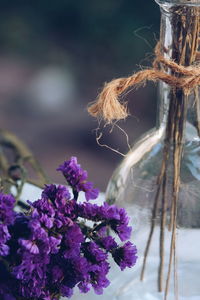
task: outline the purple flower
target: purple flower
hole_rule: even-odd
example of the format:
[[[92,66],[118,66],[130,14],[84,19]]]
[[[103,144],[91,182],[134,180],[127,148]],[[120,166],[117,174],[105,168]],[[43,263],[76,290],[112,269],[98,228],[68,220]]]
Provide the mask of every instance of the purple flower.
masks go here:
[[[103,288],[106,288],[110,283],[110,282],[106,277],[110,267],[108,262],[104,261],[99,264],[94,264],[90,266],[89,272],[91,280],[92,287],[94,288],[95,293],[99,295],[103,293]]]
[[[57,266],[59,265],[54,265],[52,271],[52,279],[53,283],[58,282],[60,282],[62,279],[64,275],[64,272],[61,267]]]
[[[81,293],[88,293],[86,292],[90,291],[91,285],[91,283],[85,282],[83,281],[79,283],[78,286]]]
[[[76,200],[70,200],[70,194],[68,188],[64,186],[60,185],[56,186],[57,185],[46,185],[46,186],[42,194],[42,199],[37,201],[33,205],[38,210],[41,215],[40,220],[44,222],[47,227],[55,225],[57,228],[61,228],[63,226],[70,226],[73,224],[72,220],[77,218],[76,209]]]
[[[100,209],[102,216],[108,220],[108,223],[113,231],[118,234],[118,235],[122,242],[123,241],[127,240],[130,237],[132,229],[129,225],[128,227],[129,219],[129,218],[124,208],[118,208],[117,206],[113,205],[109,206],[106,202]]]
[[[116,263],[120,266],[121,270],[123,270],[127,267],[131,268],[134,264],[135,265],[137,258],[136,253],[137,255],[137,250],[135,245],[128,241],[121,247],[117,248],[112,251],[112,255]]]
[[[59,185],[57,186],[53,184],[48,184],[50,185],[46,185],[44,190],[42,193],[42,197],[46,199],[48,199],[52,202],[56,204],[56,207],[64,206],[65,205],[67,200],[70,200],[71,196],[69,191],[67,187],[62,185]]]
[[[72,262],[73,270],[75,270],[76,275],[75,273],[76,283],[78,283],[80,281],[85,281],[89,279],[89,273],[88,275],[89,267],[89,263],[87,259],[81,255],[80,256],[72,259]]]
[[[52,204],[48,199],[48,198],[43,197],[43,198],[36,201],[32,203],[28,203],[36,209],[35,211],[38,215],[42,213],[46,215],[51,218],[55,216],[55,211]]]
[[[61,164],[57,170],[62,172],[68,183],[72,188],[75,195],[81,191],[85,192],[85,197],[88,202],[91,199],[95,199],[97,198],[99,193],[98,189],[94,189],[92,183],[87,181],[87,172],[81,168],[81,167],[77,162],[77,158],[75,157],[71,157],[71,159],[67,161],[65,161],[62,165]]]
[[[61,295],[69,298],[73,295],[73,290],[67,286],[62,285],[60,289]]]
[[[125,209],[124,208],[120,208],[119,211],[120,220],[116,226],[114,224],[112,225],[111,226],[112,229],[117,232],[122,242],[130,238],[132,230],[132,227],[130,226],[128,226],[129,220],[129,218]]]
[[[35,242],[30,240],[21,240],[20,243],[23,247],[31,253],[33,254],[37,254],[39,253],[39,249]]]
[[[113,237],[109,236],[105,236],[107,237],[104,237],[98,240],[98,242],[102,247],[108,251],[112,250],[113,249],[118,247],[116,246],[118,246]]]
[[[75,222],[71,227],[67,228],[66,233],[65,231],[65,236],[64,243],[65,241],[64,253],[64,257],[66,258],[70,258],[80,256],[80,250],[81,244],[84,240],[84,237],[79,227]]]
[[[45,255],[47,255],[51,253],[57,253],[59,249],[59,246],[61,242],[61,235],[57,233],[57,236],[52,235],[48,234],[47,229],[46,231],[43,222],[43,215],[36,218],[34,214],[34,218],[29,221],[28,227],[30,228],[31,234],[28,240],[23,239],[19,239],[19,244],[29,252],[33,254],[41,254],[45,253]]]
[[[101,206],[95,205],[97,204],[86,203],[82,203],[77,206],[79,216],[96,222],[100,221],[104,221],[105,225],[106,225],[110,226],[113,231],[118,234],[119,238],[123,241],[127,240],[130,237],[132,229],[128,224],[129,222],[129,218],[124,208],[118,208],[117,206],[113,205],[109,205],[105,203]]]
[[[100,208],[97,204],[87,203],[89,202],[85,202],[83,203],[78,203],[77,205],[78,215],[83,218],[86,219],[94,221],[99,221],[103,219],[99,214],[99,208]]]
[[[99,263],[105,261],[107,258],[107,253],[106,253],[94,242],[88,242],[83,244],[82,249],[87,260],[92,262],[93,263]]]
[[[2,224],[7,225],[13,224],[14,220],[15,214],[13,210],[15,201],[14,197],[12,195],[8,195],[6,194],[0,193],[0,223],[4,223]]]
[[[5,256],[9,254],[9,248],[7,244],[6,244],[7,242],[10,238],[11,237],[8,231],[8,227],[2,224],[0,224],[0,254],[1,256]]]
[[[3,256],[7,256],[9,253],[9,247],[7,244],[11,237],[8,229],[8,225],[12,225],[14,222],[15,216],[14,209],[13,211],[15,201],[14,197],[12,195],[8,195],[1,193],[0,194],[0,255]]]
[[[46,285],[46,276],[47,266],[48,262],[43,255],[35,255],[27,252],[23,254],[23,258],[21,264],[13,268],[13,273],[12,271],[13,276],[17,278],[18,279],[20,284],[19,291],[19,295],[20,295],[26,298],[38,298],[41,296],[43,287]]]
[[[87,181],[87,172],[81,169],[77,162],[76,158],[72,157],[69,161],[64,162],[59,168],[63,173],[72,189],[74,196],[72,200],[68,188],[62,185],[49,184],[45,186],[40,199],[30,204],[30,210],[20,214],[13,211],[15,200],[11,195],[0,194],[0,256],[6,256],[0,262],[0,300],[30,299],[57,300],[62,296],[70,298],[73,293],[73,288],[77,286],[82,293],[88,292],[92,287],[96,294],[102,294],[104,290],[110,283],[107,277],[110,267],[108,260],[109,252],[122,270],[126,267],[130,267],[134,265],[137,259],[135,246],[128,242],[120,248],[112,236],[108,236],[108,229],[112,229],[119,237],[123,241],[130,237],[131,229],[128,225],[129,219],[125,210],[114,205],[110,206],[106,203],[98,205],[87,202],[81,203],[77,201],[79,192],[83,191],[87,200],[97,198],[98,192],[91,183]]]
[[[49,237],[50,252],[53,254],[55,254],[59,252],[60,245],[62,240],[62,238],[61,234],[57,234],[57,236],[56,237],[52,236]]]

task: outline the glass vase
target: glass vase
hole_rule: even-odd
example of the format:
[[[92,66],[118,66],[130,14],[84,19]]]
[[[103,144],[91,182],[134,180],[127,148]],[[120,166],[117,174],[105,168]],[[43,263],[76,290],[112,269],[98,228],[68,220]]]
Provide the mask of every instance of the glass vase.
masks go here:
[[[132,148],[115,171],[108,185],[107,192],[107,201],[128,208],[133,228],[133,241],[138,249],[138,258],[137,266],[130,272],[127,279],[116,293],[118,299],[141,300],[172,299],[186,299],[194,300],[200,299],[200,287],[199,283],[200,267],[200,163],[200,110],[199,89],[197,85],[188,91],[176,86],[170,86],[160,81],[159,86],[159,96],[156,127],[145,134]],[[189,70],[194,67],[198,67],[199,51],[200,15],[200,0],[157,0],[161,10],[160,51],[163,57],[185,67]],[[188,77],[163,64],[159,64],[159,69],[178,78],[186,78]]]

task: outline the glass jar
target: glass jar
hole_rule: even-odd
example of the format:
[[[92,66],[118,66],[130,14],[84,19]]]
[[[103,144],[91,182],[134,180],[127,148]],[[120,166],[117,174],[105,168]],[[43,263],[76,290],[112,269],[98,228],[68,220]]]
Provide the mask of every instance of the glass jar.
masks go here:
[[[181,88],[159,82],[159,98],[156,127],[145,134],[134,146],[129,152],[114,173],[108,185],[107,192],[107,201],[127,208],[131,216],[133,228],[133,241],[138,249],[138,260],[136,268],[129,272],[129,276],[116,293],[118,299],[140,300],[171,299],[200,299],[200,287],[199,283],[200,263],[199,239],[200,235],[200,109],[199,87],[193,87],[189,92]],[[200,0],[157,0],[161,10],[160,50],[163,57],[187,68],[186,70],[197,66],[199,55],[200,11]],[[182,72],[177,71],[161,62],[160,69],[178,78],[189,78]]]

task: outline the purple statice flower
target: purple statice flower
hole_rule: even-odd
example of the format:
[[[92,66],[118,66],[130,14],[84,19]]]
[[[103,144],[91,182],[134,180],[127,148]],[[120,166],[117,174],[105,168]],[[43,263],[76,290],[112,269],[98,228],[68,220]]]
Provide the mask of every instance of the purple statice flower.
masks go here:
[[[50,260],[51,255],[56,254],[59,250],[59,246],[61,242],[61,236],[58,232],[56,237],[49,231],[53,226],[48,226],[43,222],[44,216],[47,216],[51,210],[49,210],[49,206],[44,205],[44,201],[38,200],[35,206],[36,208],[32,209],[30,213],[28,225],[30,232],[29,239],[20,238],[18,239],[19,247],[18,252],[17,250],[19,264],[13,267],[12,273],[14,277],[20,281],[20,294],[24,297],[31,298],[29,297],[37,298],[41,297],[42,293],[44,292],[43,288],[47,283],[47,270]],[[40,207],[40,203],[41,205],[41,210]]]
[[[95,242],[86,242],[88,243],[84,243],[82,247],[82,252],[83,250],[84,255],[87,259],[87,260],[92,262],[93,263],[98,263],[102,262],[106,260],[108,256]]]
[[[124,208],[118,208],[117,206],[113,205],[109,205],[106,203],[100,207],[100,211],[99,214],[103,217],[108,220],[108,223],[113,231],[118,234],[118,235],[122,242],[130,238],[132,229],[131,226],[128,226],[129,222],[129,218]]]
[[[129,268],[135,265],[137,258],[136,253],[137,255],[137,250],[135,246],[130,242],[128,240],[122,247],[116,248],[112,251],[112,255],[116,263],[120,266],[121,270],[123,270],[127,267],[129,267]]]
[[[46,280],[47,266],[50,260],[51,247],[47,232],[42,228],[36,222],[31,220],[29,225],[31,229],[31,234],[28,240],[23,239],[19,239],[19,243],[18,256],[19,264],[13,267],[12,273],[14,277],[20,281],[20,294],[24,297],[31,298],[29,297],[39,298],[42,293],[42,289],[46,284]]]
[[[32,226],[34,223],[36,227],[37,226],[40,227],[40,223],[45,227],[50,229],[53,225],[55,215],[55,211],[53,207],[53,205],[49,200],[45,198],[42,198],[32,203],[28,201],[32,209],[31,212],[31,219],[34,220]]]
[[[52,281],[51,286],[57,287],[55,288],[59,291],[60,291],[62,296],[67,296],[64,290],[69,291],[70,291],[70,295],[71,295],[75,286],[84,282],[88,281],[89,279],[88,269],[89,265],[86,259],[87,258],[82,257],[80,253],[75,257],[69,258],[65,258],[60,254],[58,258],[54,257],[50,264],[50,265],[55,264],[54,258],[55,260],[56,258],[57,267],[54,266],[50,274],[52,274]],[[64,286],[66,288],[63,290]]]
[[[110,251],[113,249],[118,247],[118,245],[115,240],[112,236],[107,236],[103,237],[98,240],[98,244],[100,244],[105,250]]]
[[[86,281],[81,281],[78,285],[79,289],[81,293],[86,293],[90,291],[92,285],[90,285],[92,284]]]
[[[72,220],[77,218],[76,209],[76,201],[70,199],[71,197],[70,193],[67,187],[62,185],[55,186],[57,185],[49,184],[51,185],[46,185],[44,190],[42,193],[42,198],[38,203],[40,207],[40,201],[48,202],[46,206],[50,206],[53,212],[54,213],[50,216],[54,218],[53,223],[59,228],[60,228],[64,225],[71,225],[73,224]],[[44,209],[42,209],[42,213],[45,213]],[[37,207],[35,203],[32,206]],[[41,212],[41,207],[40,210]]]
[[[0,224],[0,256],[7,256],[9,253],[9,245],[8,247],[7,243],[11,236],[10,235],[8,229],[8,227],[2,224]]]
[[[11,237],[9,231],[8,226],[13,224],[14,222],[15,214],[13,208],[14,210],[14,205],[15,201],[14,197],[12,195],[8,195],[1,193],[0,194],[0,256],[7,256],[9,253],[9,247],[7,244],[7,243]]]
[[[97,198],[98,192],[87,179],[87,172],[81,169],[77,162],[76,158],[72,157],[69,161],[65,161],[59,168],[72,188],[73,196],[66,186],[50,184],[45,186],[39,199],[33,203],[29,202],[30,209],[24,213],[14,213],[13,208],[15,200],[11,195],[0,194],[0,259],[0,300],[25,300],[29,299],[54,300],[59,300],[61,296],[68,298],[72,296],[74,287],[78,287],[81,293],[87,293],[92,287],[96,294],[102,294],[104,290],[110,283],[107,277],[110,267],[107,257],[112,256],[114,260],[122,270],[135,264],[137,258],[136,253],[136,248],[132,243],[128,242],[121,246],[117,244],[114,237],[109,235],[109,229],[124,242],[130,237],[131,231],[129,224],[129,219],[125,210],[114,205],[109,206],[106,202],[102,205],[92,204],[88,200]],[[77,202],[79,191],[85,192],[86,201],[82,203]]]
[[[35,213],[38,213],[38,215],[40,214],[44,214],[49,217],[52,218],[55,216],[55,211],[53,207],[53,205],[47,198],[43,197],[42,198],[32,203],[29,203],[31,206],[35,208]]]
[[[61,282],[64,275],[64,271],[62,269],[59,265],[53,265],[52,272],[51,270],[52,276],[52,281],[53,283],[60,282]]]
[[[64,243],[65,243],[64,257],[69,259],[75,257],[80,256],[80,252],[81,244],[84,240],[84,237],[81,231],[79,226],[75,223],[73,225],[68,228],[67,229],[65,233]]]
[[[20,242],[21,246],[22,246],[28,251],[33,254],[37,254],[39,253],[39,249],[35,241],[33,240],[23,240],[23,238]]]
[[[121,240],[121,241],[125,241],[130,238],[132,230],[132,227],[127,225],[129,224],[129,218],[125,209],[123,208],[119,208],[119,214],[120,218],[118,223],[117,221],[117,224],[111,224],[111,228],[116,231],[119,236]]]
[[[0,193],[0,223],[2,223],[4,225],[8,225],[13,224],[15,216],[15,214],[13,210],[15,201],[14,197],[12,195]]]
[[[43,288],[47,283],[46,279],[47,263],[47,262],[44,256],[40,255],[36,255],[28,252],[24,252],[23,255],[22,259],[21,264],[18,265],[13,267],[12,275],[18,280],[19,288],[18,295],[19,293],[19,296],[30,299],[31,297],[35,298],[39,298],[41,296]]]
[[[92,286],[96,294],[102,294],[103,292],[103,288],[106,288],[110,283],[106,276],[108,273],[110,266],[108,262],[106,261],[108,257],[107,253],[102,249],[94,242],[87,242],[83,244],[82,249],[84,255],[88,262],[88,268],[89,280],[84,281],[79,284],[79,288],[81,292],[87,292],[90,288]]]
[[[73,294],[73,289],[68,287],[69,286],[62,285],[60,289],[61,295],[64,297],[70,298]]]
[[[74,277],[76,281],[76,285],[79,282],[84,282],[88,280],[89,278],[89,267],[90,265],[87,259],[80,253],[80,256],[74,257],[74,258],[70,260],[71,265],[74,271]],[[70,274],[73,274],[73,272],[70,272]],[[66,277],[67,279],[67,276]]]
[[[86,219],[97,222],[103,220],[103,219],[99,213],[99,208],[100,208],[97,204],[93,204],[88,202],[83,202],[85,203],[78,203],[77,205],[78,215],[83,218]]]
[[[56,235],[51,233],[52,232],[47,230],[52,228],[52,226],[46,226],[46,223],[43,222],[44,218],[46,215],[42,213],[43,214],[35,214],[35,209],[31,212],[30,217],[30,219],[28,225],[29,228],[31,233],[29,237],[29,239],[19,239],[19,244],[29,252],[33,254],[43,254],[47,255],[50,253],[54,253],[58,252],[58,248],[61,241],[61,236],[58,232]]]
[[[81,168],[81,167],[77,162],[77,158],[75,157],[71,157],[71,159],[67,161],[65,161],[62,165],[61,164],[57,170],[62,172],[68,183],[72,188],[75,195],[81,191],[85,192],[85,197],[88,202],[91,199],[95,199],[97,198],[99,193],[98,189],[93,188],[93,184],[92,183],[87,181],[87,172]]]
[[[110,283],[106,276],[108,274],[110,267],[109,263],[106,261],[102,261],[101,263],[97,264],[92,264],[89,269],[90,278],[92,286],[94,289],[95,293],[99,295],[103,293],[103,288],[106,288]]]
[[[59,185],[57,186],[53,184],[48,184],[50,185],[46,185],[44,190],[42,193],[42,197],[49,200],[54,203],[54,201],[57,207],[63,206],[66,204],[66,200],[70,200],[71,198],[70,192],[66,186]]]
[[[116,233],[117,233],[122,242],[130,238],[132,229],[131,226],[128,226],[129,222],[129,218],[124,208],[118,208],[117,206],[113,205],[109,205],[106,203],[102,204],[104,205],[99,206],[95,204],[87,203],[82,203],[77,205],[77,207],[79,215],[83,218],[97,222],[102,221],[108,226]]]

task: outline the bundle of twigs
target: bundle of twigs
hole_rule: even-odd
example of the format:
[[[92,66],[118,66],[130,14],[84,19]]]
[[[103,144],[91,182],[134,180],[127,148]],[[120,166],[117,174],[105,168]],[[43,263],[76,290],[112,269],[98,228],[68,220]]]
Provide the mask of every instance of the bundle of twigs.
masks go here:
[[[118,101],[118,96],[132,86],[147,80],[161,80],[171,86],[171,90],[169,98],[169,103],[168,114],[165,132],[163,156],[160,172],[157,179],[157,190],[153,206],[150,231],[145,250],[141,278],[144,278],[146,263],[153,234],[158,216],[160,219],[160,261],[158,275],[158,287],[159,291],[165,290],[165,299],[167,298],[172,268],[174,264],[174,272],[175,294],[178,295],[177,288],[176,244],[176,230],[178,223],[178,204],[181,179],[180,175],[181,171],[181,163],[185,134],[186,119],[188,111],[189,105],[194,105],[196,109],[196,119],[198,120],[196,126],[198,134],[200,133],[199,102],[198,86],[200,83],[200,69],[197,63],[199,54],[198,49],[199,45],[200,21],[199,15],[200,11],[199,7],[184,5],[175,5],[170,8],[172,31],[172,43],[170,49],[166,49],[162,43],[159,44],[160,51],[156,50],[156,57],[152,69],[141,71],[127,78],[122,78],[116,79],[106,84],[97,101],[89,107],[89,111],[93,116],[103,118],[108,122],[115,120],[122,119],[127,116],[126,104],[123,104]],[[164,287],[164,276],[165,230],[171,231],[170,254],[168,265],[167,276]],[[168,188],[169,172],[172,173],[172,184]],[[170,52],[170,60],[164,58],[165,54]]]
[[[165,248],[164,243],[164,237],[166,226],[172,232],[171,237],[170,256],[169,260],[168,271],[165,288],[165,298],[167,297],[172,266],[174,262],[175,276],[174,280],[175,282],[176,294],[177,292],[176,263],[176,235],[179,193],[181,180],[180,176],[182,155],[185,135],[185,127],[188,108],[191,104],[189,100],[189,96],[185,93],[184,89],[174,87],[171,91],[167,123],[166,128],[163,155],[163,159],[161,168],[157,183],[158,188],[154,203],[152,218],[151,228],[148,241],[146,246],[142,271],[141,276],[143,280],[146,261],[155,225],[155,219],[158,213],[158,205],[162,207],[161,211],[160,236],[160,260],[158,282],[159,291],[163,290],[164,256],[164,252]],[[172,60],[182,66],[190,66],[198,60],[199,32],[199,8],[193,7],[176,6],[172,8],[172,26],[173,30],[172,45]],[[166,196],[166,192],[168,177],[168,169],[170,165],[170,155],[172,151],[173,173],[173,180],[171,194],[171,202],[169,202]],[[194,95],[192,105],[195,105],[197,116],[199,115],[199,103],[198,86],[191,91]],[[198,133],[200,132],[200,125],[198,121],[196,125]],[[167,213],[168,209],[170,215],[168,219],[167,217]],[[198,116],[196,120],[200,121]],[[167,218],[169,221],[167,225]],[[172,74],[177,76],[177,74]]]

